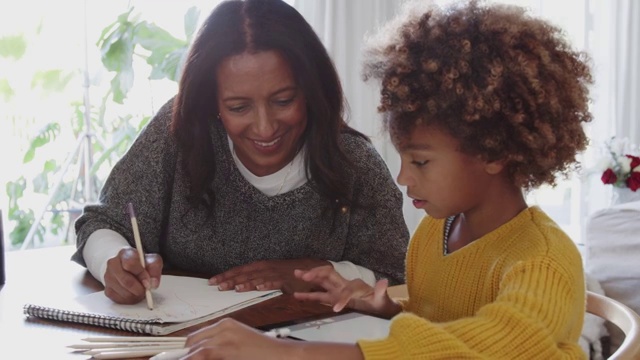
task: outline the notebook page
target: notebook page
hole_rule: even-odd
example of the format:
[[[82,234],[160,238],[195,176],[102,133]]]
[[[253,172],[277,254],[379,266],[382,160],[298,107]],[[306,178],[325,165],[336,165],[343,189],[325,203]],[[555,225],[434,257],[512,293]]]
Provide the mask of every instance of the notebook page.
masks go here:
[[[388,336],[390,325],[390,320],[380,318],[356,312],[352,312],[322,319],[306,322],[287,327],[292,331],[289,336],[308,341],[322,341],[354,344],[361,339],[381,339]]]
[[[239,293],[234,291],[219,291],[216,286],[208,285],[207,279],[167,275],[163,275],[158,289],[152,291],[154,303],[154,310],[149,310],[145,301],[130,305],[118,304],[107,298],[103,291],[80,296],[75,299],[75,303],[72,308],[62,307],[66,310],[139,320],[156,320],[160,322],[182,322],[201,317],[273,292],[274,291],[252,291]]]

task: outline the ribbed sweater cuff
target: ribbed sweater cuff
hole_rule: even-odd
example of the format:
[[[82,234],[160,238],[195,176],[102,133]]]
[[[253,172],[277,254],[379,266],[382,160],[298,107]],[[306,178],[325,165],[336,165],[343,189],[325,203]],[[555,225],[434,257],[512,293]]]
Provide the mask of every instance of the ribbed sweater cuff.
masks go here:
[[[400,348],[397,343],[390,338],[388,338],[381,340],[361,340],[357,342],[366,360],[381,359],[387,360],[388,359],[398,359],[402,358]]]

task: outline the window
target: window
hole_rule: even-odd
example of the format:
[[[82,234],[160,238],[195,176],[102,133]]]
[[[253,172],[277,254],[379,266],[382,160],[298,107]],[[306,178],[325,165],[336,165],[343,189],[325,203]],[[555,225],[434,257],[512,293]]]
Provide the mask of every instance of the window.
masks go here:
[[[131,67],[132,73],[121,84],[131,81],[131,88],[122,104],[115,101],[112,83],[115,73],[107,69],[101,60],[102,53],[98,45],[100,37],[118,27],[107,28],[114,22],[155,25],[177,40],[188,41],[185,31],[186,16],[194,16],[196,12],[187,13],[192,8],[200,12],[195,25],[196,30],[218,1],[192,0],[187,1],[149,0],[128,1],[118,0],[104,2],[69,0],[54,2],[28,0],[11,4],[11,9],[0,9],[0,142],[12,151],[0,158],[0,198],[9,249],[23,248],[23,240],[32,234],[33,242],[27,246],[49,246],[72,239],[73,230],[68,227],[78,215],[85,199],[96,200],[97,191],[113,163],[126,149],[139,130],[154,112],[177,91],[177,82],[164,78],[149,81],[152,69],[145,60],[151,54],[141,46],[136,46]],[[41,216],[40,230],[29,235],[31,224]],[[84,162],[82,154],[89,147],[94,155],[90,162]],[[85,122],[86,117],[92,118],[89,130]],[[80,157],[70,157],[77,150]],[[88,103],[89,112],[83,111]],[[0,8],[9,6],[3,2]],[[61,185],[54,189],[60,179]]]

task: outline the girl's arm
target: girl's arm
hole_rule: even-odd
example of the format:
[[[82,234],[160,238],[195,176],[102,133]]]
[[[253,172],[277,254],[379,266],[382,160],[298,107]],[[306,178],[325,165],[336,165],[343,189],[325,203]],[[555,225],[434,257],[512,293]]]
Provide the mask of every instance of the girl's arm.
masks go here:
[[[201,329],[188,336],[185,347],[190,348],[188,355],[182,358],[191,360],[202,359],[232,359],[291,360],[298,359],[302,360],[331,359],[362,360],[363,356],[358,346],[354,344],[323,343],[271,338],[258,331],[230,318],[226,318],[214,324]]]

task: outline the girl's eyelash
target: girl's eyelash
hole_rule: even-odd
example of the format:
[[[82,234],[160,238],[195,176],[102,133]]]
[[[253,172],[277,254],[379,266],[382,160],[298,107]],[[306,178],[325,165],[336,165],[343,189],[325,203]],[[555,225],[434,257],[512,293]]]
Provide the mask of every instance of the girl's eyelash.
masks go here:
[[[426,165],[429,161],[427,160],[423,161],[412,161],[411,163],[417,166],[422,166]]]

